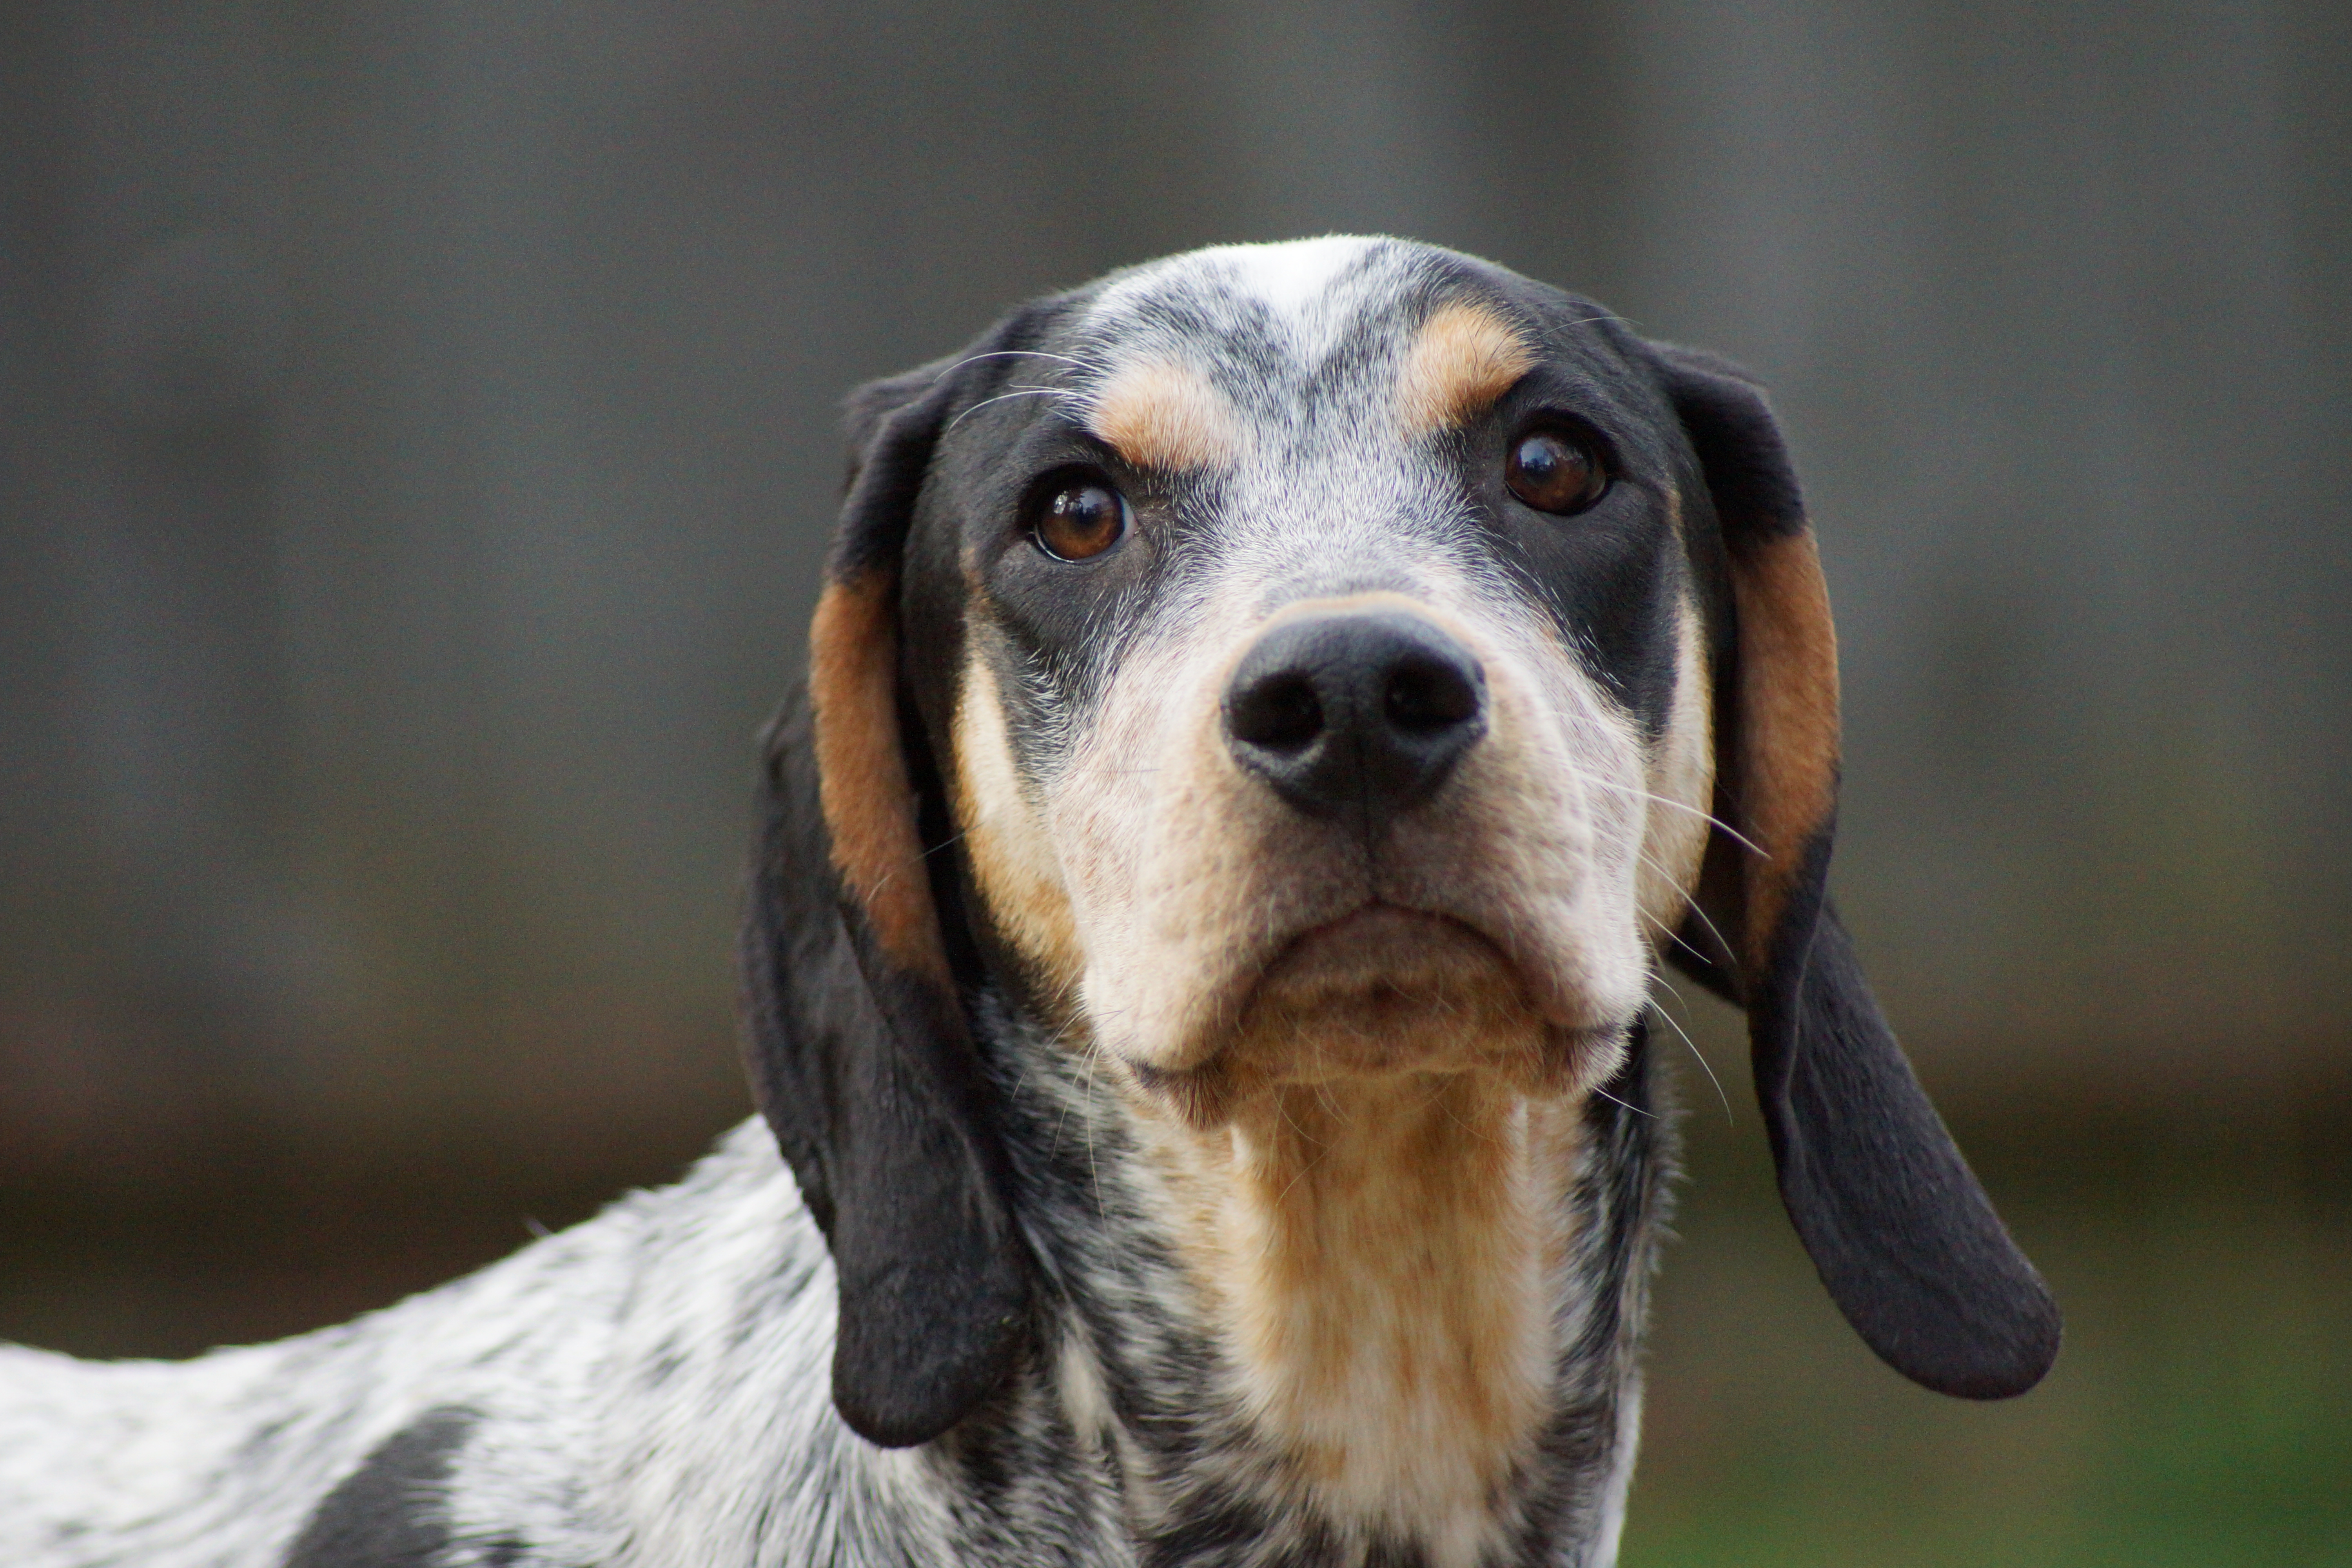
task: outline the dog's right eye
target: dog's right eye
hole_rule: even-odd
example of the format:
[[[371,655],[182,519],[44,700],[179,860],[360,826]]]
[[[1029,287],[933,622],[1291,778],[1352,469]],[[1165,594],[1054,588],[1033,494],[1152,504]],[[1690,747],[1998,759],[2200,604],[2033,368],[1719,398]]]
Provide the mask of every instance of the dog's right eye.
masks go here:
[[[1129,511],[1122,496],[1099,475],[1076,473],[1041,486],[1031,519],[1031,535],[1040,550],[1056,560],[1076,563],[1100,555],[1117,544],[1127,531]]]

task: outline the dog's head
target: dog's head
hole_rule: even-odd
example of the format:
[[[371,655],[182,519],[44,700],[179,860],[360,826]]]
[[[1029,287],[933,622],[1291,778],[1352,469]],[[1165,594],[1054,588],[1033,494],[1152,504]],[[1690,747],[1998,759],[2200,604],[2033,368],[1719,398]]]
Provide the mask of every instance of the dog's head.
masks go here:
[[[993,1385],[1027,1324],[1030,1281],[970,1024],[972,996],[991,985],[1104,1056],[1138,1113],[1202,1129],[1287,1083],[1405,1072],[1486,1074],[1528,1096],[1581,1096],[1611,1079],[1663,954],[1748,1009],[1759,1089],[1788,1209],[1834,1299],[1881,1356],[1930,1388],[1988,1398],[2030,1387],[2056,1352],[2056,1310],[1943,1130],[1874,1005],[1824,893],[1838,784],[1838,685],[1828,603],[1792,469],[1760,390],[1718,360],[1644,342],[1592,304],[1454,254],[1389,241],[1328,240],[1192,253],[1023,309],[956,359],[864,389],[852,405],[853,478],[814,626],[808,694],[774,730],[744,963],[754,1089],[833,1247],[842,1290],[835,1397],[851,1426],[879,1443],[909,1444],[940,1433]]]

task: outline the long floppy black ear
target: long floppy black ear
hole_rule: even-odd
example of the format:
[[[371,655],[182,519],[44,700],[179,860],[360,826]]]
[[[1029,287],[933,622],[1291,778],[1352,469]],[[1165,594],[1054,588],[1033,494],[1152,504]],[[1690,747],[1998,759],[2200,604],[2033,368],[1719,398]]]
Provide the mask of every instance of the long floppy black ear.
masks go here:
[[[2043,1377],[2060,1348],[2061,1315],[2045,1283],[2013,1243],[1918,1082],[1874,1000],[1826,892],[1838,790],[1840,715],[1835,643],[1825,585],[1793,469],[1761,391],[1741,372],[1712,356],[1661,346],[1666,388],[1703,469],[1727,558],[1737,637],[1718,689],[1717,816],[1739,831],[1714,835],[1687,937],[1716,962],[1677,961],[1704,982],[1735,994],[1748,1014],[1755,1081],[1786,1207],[1827,1289],[1856,1331],[1894,1368],[1932,1390],[1980,1400],[2020,1394]]]
[[[746,1066],[760,1106],[828,1240],[839,1284],[833,1397],[850,1427],[886,1447],[919,1444],[949,1429],[1001,1381],[1029,1324],[1030,1269],[1013,1216],[981,1068],[952,977],[925,860],[916,770],[909,763],[897,650],[899,563],[911,516],[957,377],[937,367],[866,388],[852,401],[853,477],[812,627],[809,679],[766,736],[756,855],[740,949]]]

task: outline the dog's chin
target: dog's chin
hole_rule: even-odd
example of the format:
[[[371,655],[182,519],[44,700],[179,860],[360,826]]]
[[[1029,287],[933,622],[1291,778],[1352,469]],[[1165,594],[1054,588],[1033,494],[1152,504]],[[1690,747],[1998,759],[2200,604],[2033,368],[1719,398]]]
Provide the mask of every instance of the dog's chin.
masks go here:
[[[1129,1062],[1138,1085],[1197,1126],[1222,1121],[1243,1101],[1288,1086],[1374,1080],[1403,1075],[1487,1074],[1528,1095],[1565,1095],[1595,1078],[1595,1067],[1614,1057],[1625,1029],[1622,1022],[1563,1024],[1537,1005],[1524,973],[1491,938],[1454,919],[1376,903],[1298,935],[1283,948],[1251,985],[1230,1034],[1181,1071]]]

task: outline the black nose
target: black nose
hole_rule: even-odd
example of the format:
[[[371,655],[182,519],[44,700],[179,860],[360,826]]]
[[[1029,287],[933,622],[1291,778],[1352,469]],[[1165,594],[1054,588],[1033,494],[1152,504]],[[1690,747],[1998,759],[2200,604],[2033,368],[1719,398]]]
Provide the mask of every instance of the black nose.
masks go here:
[[[1225,692],[1224,713],[1229,745],[1237,760],[1303,812],[1321,818],[1359,814],[1367,828],[1427,798],[1485,730],[1484,671],[1468,651],[1439,626],[1405,611],[1333,612],[1287,622],[1265,634],[1242,659]]]

